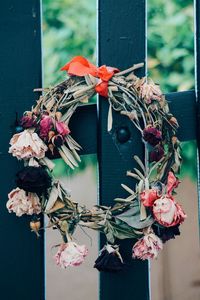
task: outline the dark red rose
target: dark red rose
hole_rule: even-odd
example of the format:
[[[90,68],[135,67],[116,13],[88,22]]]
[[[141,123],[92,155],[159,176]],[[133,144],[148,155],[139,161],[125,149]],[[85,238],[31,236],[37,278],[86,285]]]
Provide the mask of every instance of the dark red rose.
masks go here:
[[[123,270],[124,264],[118,250],[115,250],[113,246],[109,245],[106,245],[101,251],[101,252],[99,256],[96,260],[94,266],[94,268],[98,269],[98,271],[111,272],[115,272]]]
[[[38,167],[28,166],[26,167],[25,167],[16,174],[16,183],[18,187],[28,192],[31,192],[39,194],[46,193],[48,188],[51,186],[51,179],[47,172],[43,167]]]
[[[63,135],[58,134],[60,135],[57,135],[53,136],[51,140],[53,145],[56,147],[58,147],[58,148],[62,146],[64,142],[64,140],[62,136]]]
[[[20,121],[20,125],[25,129],[32,128],[32,127],[36,127],[37,125],[36,119],[34,117],[28,116],[23,116]]]
[[[153,225],[153,229],[155,233],[163,242],[164,243],[169,240],[171,239],[175,239],[175,237],[180,235],[179,226],[179,225],[174,226],[170,227],[165,227],[155,224],[157,225]]]
[[[164,150],[162,146],[158,145],[150,152],[150,162],[155,162],[153,161],[158,162],[164,155]]]
[[[162,135],[161,131],[154,127],[149,127],[151,126],[147,127],[143,130],[143,139],[147,142],[152,146],[156,146],[162,139]]]

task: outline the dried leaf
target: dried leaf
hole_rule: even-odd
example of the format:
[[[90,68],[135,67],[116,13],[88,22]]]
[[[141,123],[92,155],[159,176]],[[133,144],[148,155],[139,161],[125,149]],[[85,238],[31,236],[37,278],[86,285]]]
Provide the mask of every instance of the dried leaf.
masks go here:
[[[133,190],[128,187],[127,185],[123,184],[120,185],[127,191],[127,192],[131,194],[135,194]]]
[[[109,133],[112,129],[113,118],[112,115],[112,107],[111,102],[109,106],[108,117],[107,126],[107,130]]]
[[[140,208],[137,202],[137,204],[136,204],[125,212],[124,212],[121,214],[114,217],[128,224],[130,226],[136,229],[142,229],[146,227],[150,226],[154,223],[154,219],[150,215],[146,218],[142,220],[140,218]]]
[[[57,200],[51,209],[47,211],[48,210],[45,211],[47,214],[52,213],[65,207],[65,204],[59,200]]]
[[[135,161],[136,161],[143,171],[144,175],[145,173],[145,167],[143,163],[140,158],[136,155],[134,155],[134,157]]]
[[[49,211],[54,205],[58,198],[59,193],[57,187],[54,185],[51,190],[47,204],[45,210],[45,212]]]

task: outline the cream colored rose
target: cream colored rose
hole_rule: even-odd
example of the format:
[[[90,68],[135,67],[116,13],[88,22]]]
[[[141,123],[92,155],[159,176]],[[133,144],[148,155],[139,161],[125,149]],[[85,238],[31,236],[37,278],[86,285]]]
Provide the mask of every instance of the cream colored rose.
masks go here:
[[[34,193],[27,193],[22,189],[17,188],[13,190],[8,194],[9,201],[8,199],[6,206],[7,208],[10,213],[13,212],[19,217],[25,214],[29,215],[42,213],[41,212],[41,207],[39,197]]]
[[[48,148],[35,132],[32,130],[24,130],[23,132],[15,134],[11,139],[10,144],[9,153],[10,153],[15,157],[26,160],[32,158],[37,158],[39,159],[44,158],[46,152]]]

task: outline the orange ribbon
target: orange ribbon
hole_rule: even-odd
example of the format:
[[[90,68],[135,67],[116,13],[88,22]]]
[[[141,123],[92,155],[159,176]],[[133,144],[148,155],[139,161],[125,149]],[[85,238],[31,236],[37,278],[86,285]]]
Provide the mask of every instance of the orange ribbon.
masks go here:
[[[85,58],[81,56],[76,56],[69,62],[62,67],[61,70],[66,71],[67,71],[69,75],[73,75],[83,77],[81,76],[91,75],[99,79],[98,83],[95,87],[95,91],[100,95],[104,97],[108,97],[108,83],[115,73],[119,72],[118,68],[108,67],[104,65],[100,67],[97,67],[91,63]]]

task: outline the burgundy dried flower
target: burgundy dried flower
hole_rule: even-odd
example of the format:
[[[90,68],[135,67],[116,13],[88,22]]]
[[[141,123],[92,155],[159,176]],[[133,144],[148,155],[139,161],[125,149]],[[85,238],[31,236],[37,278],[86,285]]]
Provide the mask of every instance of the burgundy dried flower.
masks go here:
[[[174,226],[170,227],[166,227],[155,225],[153,225],[153,229],[155,233],[162,241],[164,243],[169,240],[171,239],[175,239],[175,237],[180,235],[179,225]]]
[[[152,146],[156,146],[162,139],[162,135],[161,131],[154,127],[150,126],[146,127],[143,131],[143,139],[147,142]]]
[[[57,135],[53,136],[51,140],[53,145],[56,147],[58,147],[58,148],[62,146],[64,142],[64,140],[62,136],[63,135],[58,134],[60,135]]]
[[[99,257],[96,260],[94,266],[94,268],[98,269],[98,271],[112,272],[116,272],[122,270],[123,266],[124,266],[123,261],[119,252],[118,249],[114,249],[116,248],[110,245],[105,245],[107,246],[104,246],[100,253]]]
[[[25,129],[32,128],[32,127],[36,127],[37,125],[36,119],[34,117],[28,116],[23,116],[20,121],[20,125]]]
[[[164,155],[164,150],[162,146],[161,145],[157,145],[153,150],[153,151],[150,152],[150,162],[155,162],[153,161],[158,162]]]
[[[26,191],[26,192],[30,192],[40,194],[45,193],[47,190],[51,185],[51,179],[46,170],[42,167],[36,167],[29,166],[25,167],[16,174],[16,183],[18,187]]]

